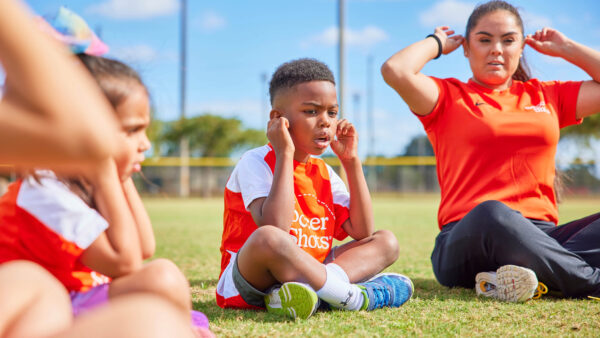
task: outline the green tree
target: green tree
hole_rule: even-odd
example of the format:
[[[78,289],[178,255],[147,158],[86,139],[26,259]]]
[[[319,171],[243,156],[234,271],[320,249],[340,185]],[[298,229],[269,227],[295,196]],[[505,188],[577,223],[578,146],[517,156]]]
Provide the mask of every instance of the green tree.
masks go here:
[[[561,130],[561,136],[564,138],[569,138],[578,140],[583,141],[587,144],[590,138],[600,139],[600,114],[596,114],[585,118],[581,125],[576,125],[570,126]]]
[[[266,143],[267,139],[264,131],[253,129],[244,129],[240,120],[236,118],[226,118],[210,114],[205,114],[173,122],[166,123],[160,137],[160,142],[164,149],[165,154],[171,156],[179,154],[179,143],[182,137],[187,137],[189,141],[190,155],[197,157],[225,157],[229,156],[236,151],[258,146],[262,144]]]

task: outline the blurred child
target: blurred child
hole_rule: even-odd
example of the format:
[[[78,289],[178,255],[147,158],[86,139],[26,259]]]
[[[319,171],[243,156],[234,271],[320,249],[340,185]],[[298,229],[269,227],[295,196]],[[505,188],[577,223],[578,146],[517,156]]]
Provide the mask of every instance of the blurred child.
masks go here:
[[[141,261],[153,255],[155,243],[150,221],[131,178],[131,174],[140,170],[143,154],[150,146],[145,130],[150,121],[148,93],[137,73],[123,63],[101,57],[79,54],[79,58],[95,79],[114,109],[120,128],[115,140],[118,145],[118,150],[115,155],[88,169],[80,176],[57,175],[51,171],[37,171],[11,185],[8,192],[0,200],[0,263],[20,259],[29,260],[40,264],[62,282],[70,293],[75,314],[102,303],[111,298],[136,292],[147,292],[160,295],[171,302],[189,317],[191,302],[187,280],[173,263],[164,259],[159,259],[143,265]],[[193,312],[196,323],[203,327],[208,325],[204,314]],[[115,279],[110,285],[106,276]]]
[[[15,0],[0,1],[0,62],[11,84],[0,101],[0,156],[2,163],[27,167],[38,165],[51,168],[63,173],[75,173],[96,167],[107,159],[114,150],[114,137],[117,131],[112,114],[112,110],[91,78],[64,48],[44,36],[36,30],[32,20]],[[0,265],[0,337],[65,337],[126,336],[163,337],[169,334],[179,337],[189,337],[192,333],[182,315],[170,303],[152,296],[142,295],[121,297],[108,306],[83,316],[74,323],[68,294],[62,285],[44,269],[32,262],[15,260]],[[0,221],[0,228],[6,225]]]
[[[333,75],[327,66],[313,59],[300,59],[280,65],[270,81],[271,110],[267,133],[270,144],[246,152],[233,171],[225,190],[224,228],[221,249],[221,273],[217,289],[217,304],[222,307],[245,308],[262,308],[294,317],[307,318],[315,312],[319,298],[336,308],[348,310],[371,310],[383,307],[398,307],[408,300],[413,292],[412,283],[406,276],[390,273],[375,275],[396,261],[398,254],[398,245],[395,236],[387,230],[374,231],[370,196],[357,152],[358,136],[355,127],[346,120],[337,121],[339,109]],[[347,174],[350,194],[337,174],[323,160],[310,156],[323,154],[329,145],[339,158]],[[342,240],[349,235],[354,241],[332,248],[333,238]]]

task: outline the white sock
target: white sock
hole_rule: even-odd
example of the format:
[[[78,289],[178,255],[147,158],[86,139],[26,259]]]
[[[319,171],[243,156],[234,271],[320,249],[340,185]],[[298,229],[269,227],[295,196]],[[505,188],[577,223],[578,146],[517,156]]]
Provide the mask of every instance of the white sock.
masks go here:
[[[320,299],[328,303],[333,307],[348,310],[359,310],[362,306],[364,302],[364,297],[361,290],[357,285],[349,283],[346,273],[338,266],[334,264],[328,264],[325,266],[327,274],[326,281],[322,288],[316,292]],[[339,275],[339,269],[343,272],[344,277]]]
[[[346,272],[338,265],[334,263],[330,263],[326,265],[327,273],[334,273],[344,281],[347,283],[350,283],[349,278]]]

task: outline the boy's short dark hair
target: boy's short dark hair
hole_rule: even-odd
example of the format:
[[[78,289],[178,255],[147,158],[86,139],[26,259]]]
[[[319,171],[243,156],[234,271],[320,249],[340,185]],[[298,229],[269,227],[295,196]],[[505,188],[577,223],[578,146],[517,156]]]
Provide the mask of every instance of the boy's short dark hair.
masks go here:
[[[298,84],[313,81],[329,81],[335,85],[334,75],[327,65],[315,59],[307,58],[302,58],[287,62],[279,66],[272,76],[269,87],[270,101],[272,105],[275,97],[281,90],[289,89]]]

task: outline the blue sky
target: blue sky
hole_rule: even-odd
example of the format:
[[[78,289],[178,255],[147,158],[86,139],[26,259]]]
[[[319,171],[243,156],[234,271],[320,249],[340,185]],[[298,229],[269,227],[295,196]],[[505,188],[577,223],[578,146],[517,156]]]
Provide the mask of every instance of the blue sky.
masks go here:
[[[229,117],[240,117],[248,127],[264,129],[269,109],[266,84],[261,80],[264,73],[268,79],[279,64],[300,57],[313,57],[327,63],[337,77],[337,0],[265,0],[241,1],[229,0],[213,1],[188,0],[188,46],[187,117],[207,112]],[[476,2],[457,0],[424,1],[408,0],[346,0],[345,98],[341,105],[346,117],[357,125],[361,138],[361,155],[365,154],[369,137],[366,125],[366,105],[368,58],[372,57],[375,145],[377,153],[392,156],[402,153],[407,142],[413,137],[423,133],[420,123],[408,110],[404,103],[383,81],[379,72],[380,65],[396,51],[432,32],[435,26],[447,24],[462,34],[468,16]],[[151,91],[158,118],[170,121],[179,117],[179,0],[28,0],[28,4],[38,15],[53,14],[60,5],[64,5],[81,15],[101,36],[111,49],[108,55],[126,61],[140,72]],[[554,0],[532,0],[512,2],[521,9],[528,34],[544,26],[554,27],[573,39],[600,50],[600,2],[593,0],[558,1]],[[578,80],[590,78],[586,74],[562,60],[543,56],[528,48],[525,53],[534,76],[541,79]],[[462,51],[458,51],[431,62],[424,69],[424,74],[468,80],[470,72]],[[574,145],[563,145],[564,153],[574,153]],[[581,156],[599,159],[597,152],[589,151]],[[360,98],[358,106],[352,98],[356,93]]]

